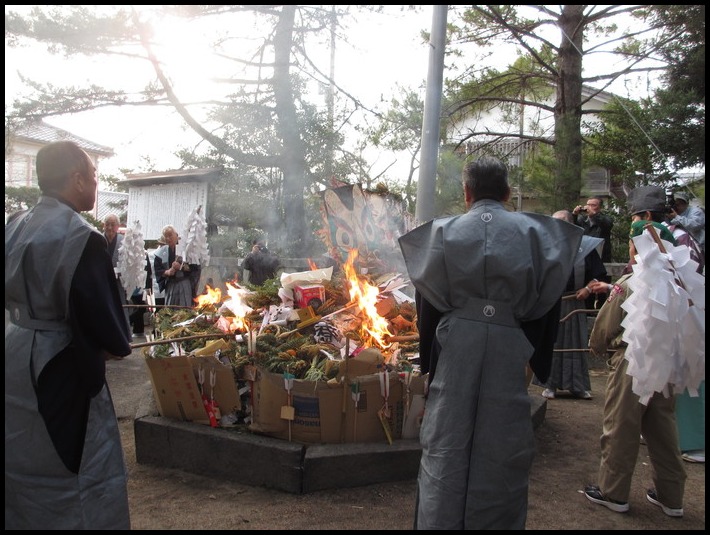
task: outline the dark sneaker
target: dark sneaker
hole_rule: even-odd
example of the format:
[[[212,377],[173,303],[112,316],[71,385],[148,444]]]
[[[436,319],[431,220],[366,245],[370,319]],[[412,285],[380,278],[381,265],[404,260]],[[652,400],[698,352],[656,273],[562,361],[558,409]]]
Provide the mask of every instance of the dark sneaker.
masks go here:
[[[619,502],[605,497],[598,486],[592,485],[588,485],[585,489],[584,493],[587,499],[596,504],[602,505],[615,512],[624,513],[629,510],[629,504],[624,502]]]
[[[585,400],[589,400],[593,399],[592,394],[588,391],[572,391],[571,394],[576,398]]]
[[[660,507],[667,516],[672,517],[683,517],[684,512],[682,508],[670,508],[661,503],[658,499],[655,489],[648,489],[646,496],[648,501],[653,504]]]

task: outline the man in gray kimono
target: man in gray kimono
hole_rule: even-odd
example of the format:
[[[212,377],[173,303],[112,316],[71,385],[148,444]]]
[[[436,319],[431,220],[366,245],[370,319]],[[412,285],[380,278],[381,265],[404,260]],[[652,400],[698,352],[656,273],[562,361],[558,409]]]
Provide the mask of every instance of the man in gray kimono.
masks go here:
[[[544,337],[554,342],[556,322],[547,322],[553,334],[525,330],[526,324],[544,326],[546,315],[555,309],[559,315],[558,303],[567,283],[582,236],[581,228],[548,216],[510,212],[502,205],[510,196],[506,166],[496,158],[485,157],[468,164],[463,173],[467,213],[434,220],[415,229],[399,239],[411,281],[420,297],[419,308],[433,308],[438,314],[427,313],[428,325],[422,325],[421,340],[428,340],[423,350],[436,357],[436,373],[430,380],[421,434],[422,454],[418,482],[415,529],[524,529],[527,515],[528,478],[535,447],[526,375],[528,361],[538,377],[548,378],[550,352],[539,354],[538,340]],[[531,359],[538,348],[537,359]]]
[[[555,399],[557,390],[566,390],[574,397],[588,400],[592,399],[587,352],[578,348],[587,348],[589,337],[589,331],[586,313],[574,313],[586,308],[585,302],[592,294],[589,284],[600,280],[605,281],[609,278],[597,248],[603,243],[603,239],[587,235],[583,235],[573,270],[563,295],[560,314],[565,319],[560,324],[551,364],[550,375],[545,383],[534,377],[533,384],[545,387],[541,395],[548,399]],[[561,210],[552,214],[552,217],[574,224],[574,219],[568,210]]]
[[[79,214],[94,207],[97,185],[96,170],[90,156],[74,143],[62,140],[40,148],[36,158],[37,179],[42,195],[35,207],[10,217],[5,230],[5,308],[9,320],[5,332],[5,529],[45,530],[54,529],[78,530],[130,529],[126,471],[118,426],[105,375],[105,359],[131,354],[130,339],[106,239]]]

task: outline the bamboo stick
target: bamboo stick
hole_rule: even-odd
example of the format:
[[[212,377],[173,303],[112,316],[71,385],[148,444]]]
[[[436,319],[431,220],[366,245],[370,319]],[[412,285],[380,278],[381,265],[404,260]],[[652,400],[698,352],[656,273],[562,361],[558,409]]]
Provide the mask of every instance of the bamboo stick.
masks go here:
[[[357,304],[359,303],[355,302],[349,304],[342,308],[331,313],[321,317],[321,320],[327,319],[353,307],[359,305]]]
[[[668,254],[657,231],[654,225],[650,222],[644,225],[644,229],[648,230],[651,236],[654,241],[658,246],[661,253]],[[672,259],[668,258],[669,264],[674,275],[674,279],[679,286],[683,289],[687,291],[687,289],[679,273],[678,272]],[[692,299],[688,299],[689,306],[694,306]]]
[[[582,313],[590,314],[592,313],[597,314],[599,311],[599,309],[577,309],[579,310],[574,310],[569,313],[562,318],[561,318],[559,322],[562,323],[568,320],[571,316]]]
[[[553,349],[554,352],[591,352],[591,348],[583,348],[581,349]],[[609,353],[614,353],[620,349],[618,348],[609,348],[605,350]]]
[[[414,335],[410,335],[392,336],[388,337],[388,342],[399,342],[418,341],[419,339],[419,334],[412,334]]]
[[[125,308],[158,308],[179,309],[193,309],[196,307],[184,305],[167,305],[135,304],[123,304],[122,307]]]
[[[321,321],[343,312],[353,307],[358,305],[358,303],[350,303],[344,307],[331,313],[321,317],[318,321]],[[278,335],[278,338],[281,339],[285,338],[299,331],[300,330],[315,325],[312,323],[297,328],[290,331],[287,331]]]
[[[231,338],[236,334],[232,333],[209,333],[211,334],[194,335],[183,337],[171,338],[167,338],[135,344],[131,344],[131,348],[138,348],[164,344],[169,344],[175,342],[181,342],[190,340],[201,339],[224,338]]]

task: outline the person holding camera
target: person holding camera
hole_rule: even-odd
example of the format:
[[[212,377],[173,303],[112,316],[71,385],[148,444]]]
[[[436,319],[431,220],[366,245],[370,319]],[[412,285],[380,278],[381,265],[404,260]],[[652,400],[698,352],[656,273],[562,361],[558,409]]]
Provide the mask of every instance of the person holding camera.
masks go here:
[[[252,251],[246,255],[243,264],[243,268],[249,271],[249,275],[248,282],[253,285],[262,286],[266,280],[274,278],[280,263],[278,257],[270,252],[265,245],[263,240],[254,239],[252,242]]]
[[[670,223],[673,225],[679,225],[689,233],[698,243],[701,249],[704,260],[705,252],[705,216],[704,212],[701,208],[689,205],[689,196],[684,192],[679,192],[674,194],[674,201],[670,207],[670,211],[669,215],[671,218]]]
[[[601,212],[603,205],[603,199],[599,196],[589,197],[585,205],[577,205],[572,212],[575,218],[575,224],[583,228],[583,234],[604,239],[601,255],[602,262],[607,263],[611,262],[611,233],[613,222],[611,218]]]

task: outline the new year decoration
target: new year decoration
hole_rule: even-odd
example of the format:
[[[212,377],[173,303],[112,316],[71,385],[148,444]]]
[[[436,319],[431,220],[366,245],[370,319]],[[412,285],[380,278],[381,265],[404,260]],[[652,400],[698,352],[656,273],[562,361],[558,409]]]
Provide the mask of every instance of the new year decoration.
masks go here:
[[[139,221],[135,221],[133,227],[127,229],[119,251],[119,258],[118,265],[121,275],[121,281],[128,297],[132,294],[135,288],[144,288],[146,280],[146,258],[145,245]]]
[[[640,398],[640,402],[646,405],[655,392],[663,393],[667,397],[687,388],[691,396],[698,396],[698,388],[705,377],[705,308],[704,277],[696,272],[697,263],[691,260],[687,246],[676,247],[658,237],[653,226],[649,225],[643,233],[633,239],[637,252],[634,276],[628,281],[632,293],[622,306],[628,312],[622,324],[625,330],[623,340],[629,343],[624,357],[628,360],[628,374],[633,377],[633,390]]]
[[[187,221],[187,227],[184,234],[185,235],[184,258],[188,264],[197,264],[203,266],[208,266],[210,257],[208,248],[207,237],[207,225],[205,220],[201,213],[201,206],[198,207],[192,211]]]

